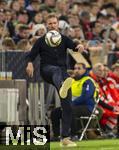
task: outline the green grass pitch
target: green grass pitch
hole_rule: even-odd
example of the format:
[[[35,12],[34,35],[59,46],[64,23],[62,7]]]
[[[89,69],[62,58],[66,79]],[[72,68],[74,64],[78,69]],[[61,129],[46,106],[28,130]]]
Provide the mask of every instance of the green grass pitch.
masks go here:
[[[85,140],[78,142],[76,142],[78,146],[76,147],[68,148],[70,147],[60,147],[60,142],[51,142],[50,145],[50,149],[49,148],[45,148],[45,146],[42,147],[40,146],[31,145],[27,146],[28,145],[20,146],[21,145],[17,146],[4,146],[0,145],[0,150],[115,150],[119,150],[119,139],[112,139],[108,140],[107,139],[103,140]]]
[[[60,144],[59,142],[54,142],[50,144],[50,150],[119,150],[119,139],[114,139],[112,140],[85,140],[78,142],[76,142],[78,146],[78,147],[71,148],[67,147],[62,147],[61,149]]]

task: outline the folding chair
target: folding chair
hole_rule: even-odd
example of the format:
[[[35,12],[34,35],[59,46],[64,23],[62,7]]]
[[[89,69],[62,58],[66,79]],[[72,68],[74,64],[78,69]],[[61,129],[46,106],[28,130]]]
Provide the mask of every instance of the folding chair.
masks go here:
[[[97,107],[99,100],[100,99],[98,99],[92,112],[90,116],[82,116],[78,119],[80,119],[83,131],[82,132],[79,140],[81,141],[83,138],[85,134],[86,139],[87,138],[86,131],[90,130],[92,130],[88,128],[91,121],[91,120],[95,119],[93,120],[96,120],[97,126],[98,128],[97,129],[99,130],[101,137],[102,135],[102,133],[100,125],[98,119],[97,114],[96,116],[95,111]],[[88,120],[85,127],[84,126],[83,120]]]
[[[102,135],[101,129],[98,119],[97,115],[93,114],[91,120],[95,120],[95,121],[97,125],[96,130],[99,131],[100,135]],[[83,131],[85,128],[85,124],[84,126],[85,121],[88,121],[90,117],[91,116],[82,116],[79,118],[81,125]],[[89,127],[90,123],[89,124],[86,131],[92,131],[94,128],[93,127]],[[85,139],[88,139],[87,134],[86,132],[84,133]],[[91,121],[90,120],[90,122],[91,122]],[[82,138],[83,138],[83,137],[82,136]]]

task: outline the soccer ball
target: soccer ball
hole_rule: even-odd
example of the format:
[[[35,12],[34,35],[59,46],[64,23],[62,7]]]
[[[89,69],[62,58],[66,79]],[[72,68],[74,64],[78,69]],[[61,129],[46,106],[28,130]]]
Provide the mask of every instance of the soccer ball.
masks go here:
[[[58,31],[52,30],[50,31],[47,33],[46,32],[45,40],[46,44],[51,47],[55,47],[59,45],[61,43],[62,37],[61,39],[61,35]]]

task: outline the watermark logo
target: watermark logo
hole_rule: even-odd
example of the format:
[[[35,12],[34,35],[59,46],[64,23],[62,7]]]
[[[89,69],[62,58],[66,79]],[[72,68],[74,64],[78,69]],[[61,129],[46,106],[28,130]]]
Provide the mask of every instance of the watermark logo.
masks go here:
[[[4,129],[0,132],[2,132],[1,137],[0,143],[8,146],[9,145],[42,145],[40,146],[46,145],[49,141],[50,137],[49,139],[49,128],[46,124],[46,126],[36,125],[32,125],[18,126],[16,125],[8,126],[9,125],[2,127]]]

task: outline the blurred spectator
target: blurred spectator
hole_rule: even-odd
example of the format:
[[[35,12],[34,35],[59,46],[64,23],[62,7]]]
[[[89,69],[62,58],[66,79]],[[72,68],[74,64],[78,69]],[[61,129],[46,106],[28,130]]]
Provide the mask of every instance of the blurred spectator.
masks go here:
[[[31,48],[32,47],[28,39],[24,39],[20,40],[17,44],[17,48],[18,50],[29,51]]]
[[[106,43],[105,50],[105,51],[107,54],[107,55],[112,51],[113,51],[115,47],[115,43],[110,39],[108,39]],[[102,42],[105,43],[105,40]],[[103,45],[102,44],[102,46],[103,46]]]
[[[6,10],[5,13],[5,19],[7,22],[7,27],[10,34],[10,37],[13,37],[15,34],[15,28],[13,22],[13,14],[12,10]]]
[[[37,12],[39,12],[40,8],[40,1],[38,0],[31,0],[30,3],[26,8],[27,11],[29,16],[29,21],[32,21]]]
[[[111,28],[109,38],[114,42],[116,42],[118,34],[117,36],[117,34],[115,30]]]
[[[100,36],[100,32],[102,31],[103,27],[101,23],[97,21],[96,21],[92,23],[92,31],[93,37],[92,38],[93,40],[97,40],[102,41],[102,38]]]
[[[79,16],[75,14],[72,14],[68,16],[68,23],[69,23],[71,27],[76,26],[78,26],[80,22],[79,20]]]
[[[108,27],[108,25],[112,24],[112,16],[111,15],[107,15],[100,12],[97,14],[97,21],[101,23],[103,27],[104,28]]]
[[[49,13],[57,11],[56,10],[55,8],[56,2],[55,0],[44,0],[44,2],[45,3],[41,4],[40,10],[47,10]]]
[[[90,16],[91,8],[91,3],[89,2],[83,2],[82,5],[82,10],[81,14],[84,10],[84,12],[88,12]]]
[[[7,36],[9,36],[9,33],[7,29],[3,23],[1,21],[0,24],[0,45],[1,47],[1,43],[3,39]],[[1,49],[1,48],[0,47],[0,49]]]
[[[63,33],[64,35],[64,31],[70,28],[70,25],[64,20],[59,20],[59,28],[62,34]]]
[[[75,14],[79,15],[81,11],[81,9],[80,8],[81,6],[82,4],[78,2],[74,2],[73,5],[70,5],[71,9],[69,10],[72,11],[73,14]],[[78,6],[80,5],[80,7]]]
[[[43,22],[46,22],[46,19],[49,13],[48,14],[48,10],[40,10],[40,11],[42,14]]]
[[[33,26],[32,32],[32,36],[35,36],[39,37],[43,36],[46,32],[46,28],[44,24],[37,24]]]
[[[13,39],[9,37],[8,37],[4,38],[4,39],[2,43],[3,49],[6,50],[15,50],[16,48],[16,47],[15,43]]]
[[[101,62],[101,54],[103,49],[102,48],[102,43],[98,40],[89,40],[87,43],[87,48],[90,52],[90,58],[93,66],[94,65],[97,63]]]
[[[3,0],[0,0],[0,9],[8,9],[7,1]]]
[[[75,38],[79,39],[83,39],[84,37],[83,32],[80,26],[78,25],[79,26],[75,26],[71,27],[74,29],[75,34]]]
[[[30,35],[29,28],[28,26],[24,25],[20,25],[18,28],[16,35],[13,37],[13,41],[14,40],[16,44],[22,39],[28,39]]]
[[[63,20],[67,21],[65,19],[67,19],[67,15],[69,8],[69,3],[68,3],[65,1],[61,0],[57,0],[56,7],[57,12],[59,15],[59,17],[63,17],[66,18]]]
[[[116,32],[119,36],[119,21],[116,21],[112,26],[112,27]]]
[[[4,9],[0,9],[0,22],[3,22],[4,24],[5,18],[5,10]]]
[[[19,4],[17,0],[13,1],[11,1],[10,8],[12,10],[16,13],[17,16],[18,14],[21,10],[21,6]]]
[[[98,79],[99,80],[104,77],[104,70],[105,68],[103,64],[102,63],[98,63],[94,65],[92,69],[92,71],[95,76],[96,77],[90,76],[93,77],[98,83]]]
[[[98,83],[100,91],[99,96],[100,94],[100,99],[107,104],[113,107],[113,109],[108,109],[110,110],[104,109],[102,118],[101,119],[101,124],[104,130],[104,127],[108,137],[114,137],[114,138],[116,137],[114,133],[112,132],[114,128],[117,124],[117,116],[116,112],[118,112],[119,110],[115,108],[119,106],[117,105],[118,97],[117,100],[112,98],[114,98],[114,94],[115,92],[117,93],[116,89],[112,81],[107,79],[108,78],[107,75],[108,75],[107,70],[105,73],[105,66],[103,64],[99,63],[97,63],[93,68],[91,72],[90,71],[91,78],[92,76],[94,80]],[[117,95],[116,93],[115,97]]]
[[[107,3],[103,5],[102,6],[101,10],[104,11],[105,11],[106,16],[108,14],[109,14],[115,17],[117,16],[116,13],[116,8],[114,4],[112,3]]]
[[[83,30],[85,37],[85,39],[89,39],[88,40],[92,39],[93,34],[92,36],[91,26],[90,19],[90,15],[88,11],[82,11],[82,13],[80,15],[80,20],[81,26]]]
[[[119,63],[115,63],[114,66],[113,64],[111,68],[114,74],[117,75],[118,79],[119,77]],[[119,82],[119,80],[117,81]],[[119,84],[119,83],[118,83],[118,84]]]
[[[69,38],[74,39],[75,37],[75,32],[73,28],[66,28],[63,33],[69,37]]]
[[[29,0],[25,0],[25,9],[30,3],[30,1]]]
[[[29,16],[26,10],[22,10],[24,11],[20,11],[17,17],[17,20],[18,24],[26,24],[24,25],[28,24],[29,20]]]
[[[112,96],[108,98],[113,99],[114,102],[116,102],[116,104],[119,104],[119,94],[116,88],[116,82],[119,82],[119,80],[118,76],[111,71],[106,65],[104,71],[105,76],[104,74],[104,79],[102,79],[106,81],[103,82],[104,90],[105,91],[107,92],[107,98],[109,93],[111,95]]]
[[[21,9],[24,9],[25,7],[25,0],[17,0],[19,4]]]
[[[3,34],[4,24],[0,22],[0,40],[1,40]],[[1,43],[2,42],[0,42],[0,43]]]
[[[118,92],[119,94],[119,63],[118,62],[114,64],[114,66],[113,64],[111,68],[113,73],[114,74],[112,78],[114,79],[115,85]],[[115,75],[115,76],[114,77],[114,75]]]
[[[90,16],[90,20],[91,22],[95,22],[97,18],[97,14],[99,13],[100,8],[97,3],[92,3],[91,5]]]
[[[39,24],[43,22],[43,20],[42,13],[40,11],[36,13],[34,17],[32,22],[30,23],[35,24]]]
[[[114,2],[117,9],[119,9],[119,5],[118,0],[115,0]]]
[[[113,50],[113,51],[110,52],[108,58],[108,66],[110,67],[114,64],[116,63],[119,58],[119,38],[118,36],[116,43],[115,42],[115,46]]]
[[[109,34],[110,35],[107,35],[108,29],[103,29],[100,33],[99,35],[102,40],[104,40],[108,38],[108,39],[112,41],[112,44],[114,42],[115,43],[117,39],[118,36],[114,29],[111,28]],[[107,38],[107,36],[108,36],[108,37]],[[114,48],[114,47],[113,46],[113,48]]]

